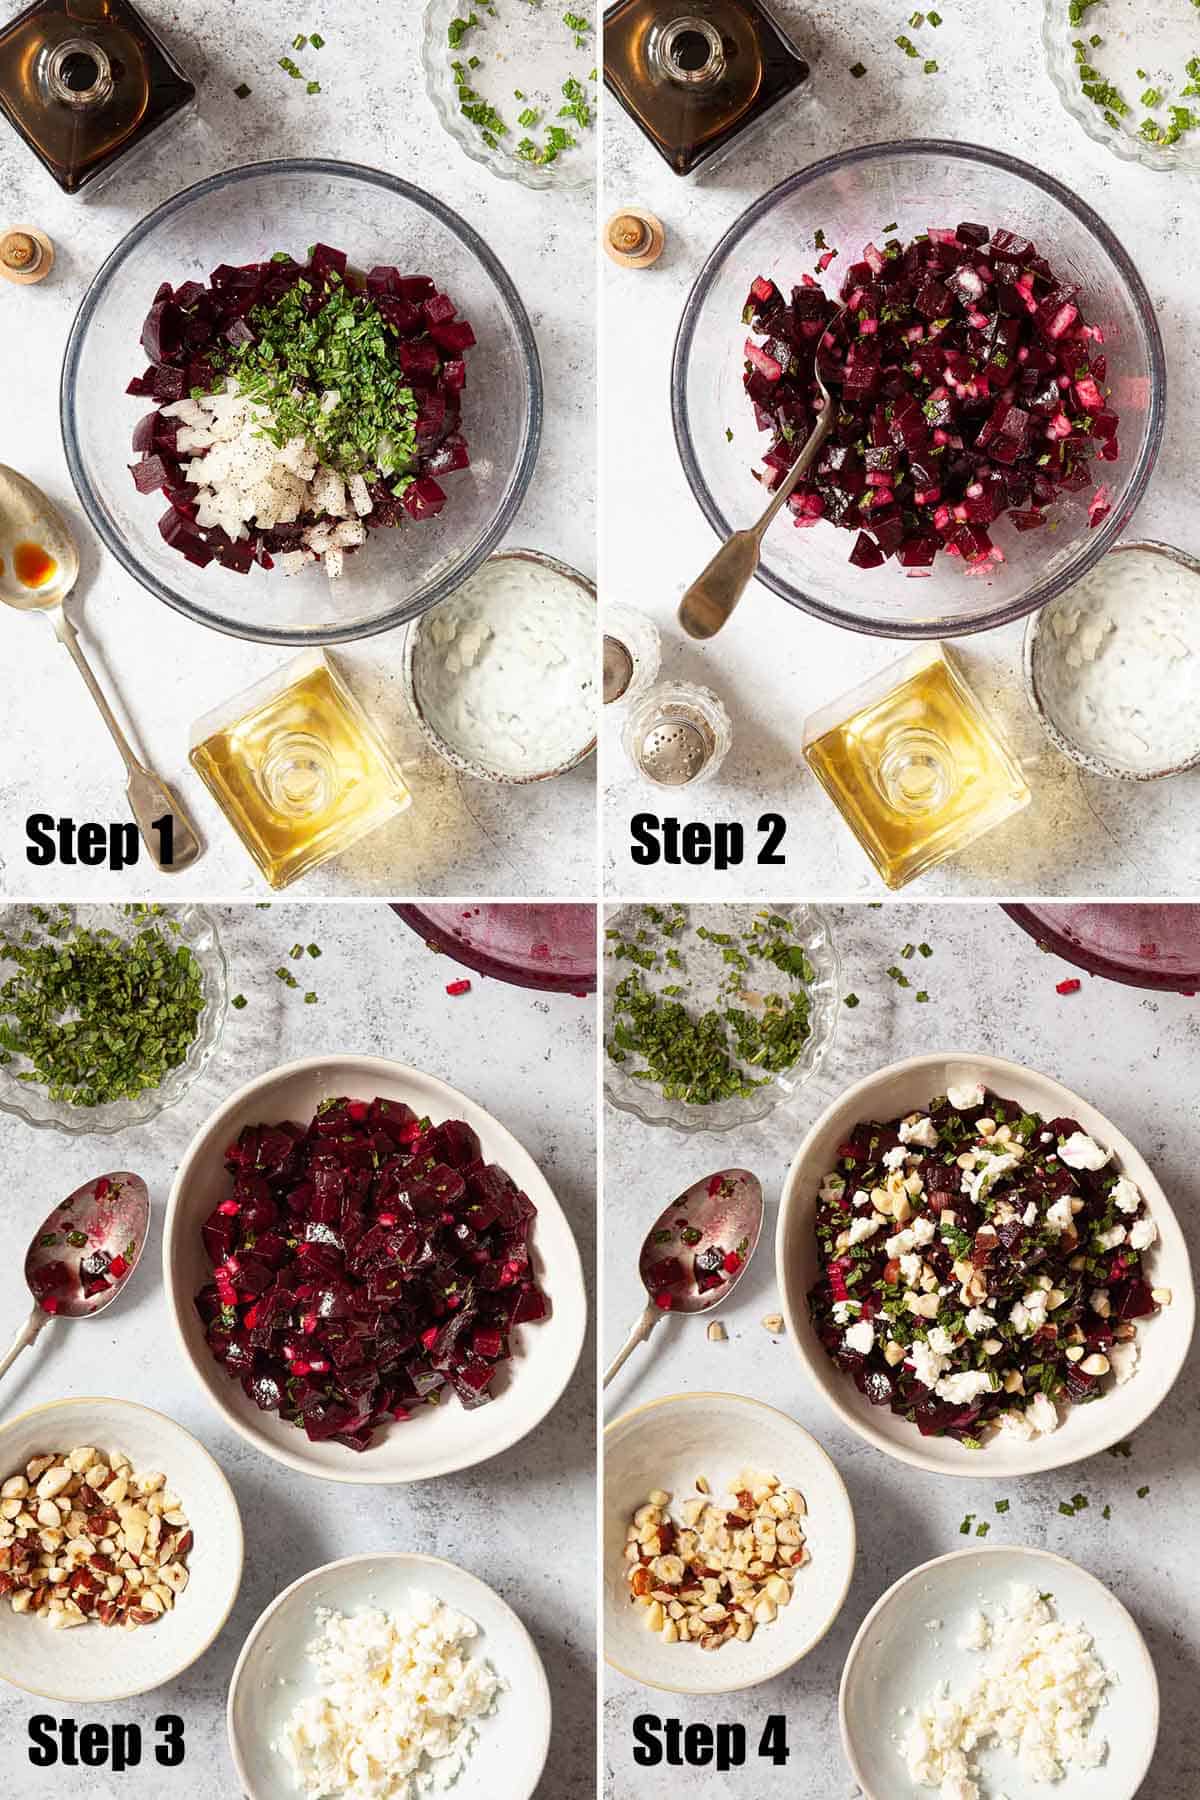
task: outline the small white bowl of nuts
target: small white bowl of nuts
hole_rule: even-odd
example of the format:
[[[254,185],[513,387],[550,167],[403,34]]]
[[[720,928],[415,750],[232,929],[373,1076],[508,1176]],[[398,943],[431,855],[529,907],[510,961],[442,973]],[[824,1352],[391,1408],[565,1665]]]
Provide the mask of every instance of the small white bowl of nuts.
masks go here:
[[[244,1544],[236,1499],[220,1468],[198,1442],[173,1421],[139,1404],[113,1399],[79,1398],[39,1406],[0,1426],[0,1679],[50,1700],[108,1702],[147,1692],[178,1676],[211,1646],[230,1613],[240,1585]]]
[[[629,1412],[606,1429],[604,1461],[605,1657],[612,1668],[647,1686],[694,1695],[730,1692],[771,1680],[805,1656],[833,1625],[848,1593],[855,1556],[855,1526],[848,1494],[835,1466],[817,1441],[787,1416],[759,1402],[736,1395],[703,1392],[671,1396]]]

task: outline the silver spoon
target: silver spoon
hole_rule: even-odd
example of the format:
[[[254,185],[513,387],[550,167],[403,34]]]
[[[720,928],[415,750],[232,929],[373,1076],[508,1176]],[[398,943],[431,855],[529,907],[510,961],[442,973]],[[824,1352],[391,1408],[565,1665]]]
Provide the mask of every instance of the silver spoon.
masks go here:
[[[696,1182],[663,1211],[646,1236],[639,1257],[639,1273],[649,1296],[646,1308],[605,1375],[603,1384],[606,1388],[638,1344],[644,1343],[666,1312],[696,1314],[707,1312],[727,1299],[744,1274],[759,1242],[764,1210],[761,1184],[751,1172],[737,1168],[721,1170]],[[701,1287],[695,1260],[719,1251],[723,1257],[737,1257],[736,1267],[723,1264],[712,1284]],[[683,1277],[663,1286],[663,1276],[675,1272],[659,1267],[665,1263],[679,1265]]]
[[[24,1274],[36,1305],[0,1363],[1,1377],[24,1348],[33,1343],[51,1318],[84,1319],[94,1317],[108,1307],[124,1287],[141,1257],[149,1225],[149,1197],[145,1181],[128,1171],[117,1171],[88,1181],[55,1207],[34,1235],[25,1258]]]
[[[128,774],[126,793],[129,805],[154,865],[161,872],[180,872],[195,863],[202,848],[196,829],[165,783],[137,760],[88,663],[64,606],[79,576],[79,555],[65,519],[33,482],[0,463],[0,601],[21,612],[45,612],[55,634],[74,660],[123,758]],[[170,861],[164,863],[162,840],[168,835],[153,828],[166,815],[171,816]]]
[[[682,597],[677,614],[686,634],[698,640],[714,636],[727,622],[759,565],[764,535],[801,480],[809,473],[833,428],[836,411],[821,368],[821,356],[836,325],[847,309],[844,304],[827,324],[814,350],[814,378],[823,402],[817,423],[756,524],[735,533],[726,541]]]

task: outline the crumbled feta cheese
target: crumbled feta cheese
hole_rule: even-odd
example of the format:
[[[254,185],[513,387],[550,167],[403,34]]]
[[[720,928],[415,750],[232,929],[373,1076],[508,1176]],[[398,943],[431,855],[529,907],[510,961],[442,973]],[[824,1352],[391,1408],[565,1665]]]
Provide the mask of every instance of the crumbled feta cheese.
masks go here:
[[[979,1153],[984,1156],[983,1164],[969,1175],[966,1184],[966,1194],[976,1204],[981,1202],[986,1192],[1001,1176],[1016,1167],[1020,1160],[1019,1155],[1010,1149],[993,1154]]]
[[[948,1357],[953,1353],[955,1341],[953,1335],[944,1327],[936,1326],[928,1332],[927,1341],[932,1349],[937,1353]]]
[[[1113,1343],[1107,1354],[1118,1386],[1126,1383],[1135,1373],[1140,1357],[1140,1346],[1134,1341]]]
[[[1059,1419],[1057,1409],[1047,1395],[1039,1393],[1033,1397],[1025,1411],[1025,1415],[1034,1433],[1041,1435],[1047,1435],[1058,1429]]]
[[[1045,1220],[1046,1226],[1061,1234],[1071,1226],[1073,1218],[1070,1201],[1070,1195],[1063,1195],[1047,1209]]]
[[[845,1343],[848,1348],[867,1356],[874,1347],[875,1339],[874,1326],[870,1320],[861,1320],[850,1327],[845,1334]]]
[[[849,1246],[853,1246],[866,1241],[876,1234],[884,1223],[880,1216],[872,1214],[855,1218],[850,1225],[848,1233]]]
[[[1060,1145],[1058,1153],[1061,1160],[1071,1168],[1096,1171],[1104,1167],[1111,1159],[1112,1151],[1101,1148],[1087,1133],[1075,1132]]]
[[[963,1631],[958,1640],[958,1649],[963,1650],[981,1650],[990,1646],[992,1634],[990,1622],[981,1609],[976,1609],[968,1618]]]
[[[937,1353],[927,1342],[916,1339],[909,1348],[906,1360],[911,1366],[918,1381],[931,1390],[935,1388],[946,1367],[947,1358]]]
[[[997,1328],[997,1319],[980,1307],[971,1307],[965,1317],[965,1327],[968,1334],[973,1337],[981,1335]]]
[[[937,1131],[928,1117],[914,1115],[899,1125],[899,1134],[902,1144],[914,1143],[924,1148],[936,1148],[938,1142]]]
[[[1135,1183],[1125,1176],[1119,1176],[1111,1191],[1111,1199],[1118,1210],[1128,1214],[1136,1212],[1141,1200],[1141,1195]]]
[[[921,1247],[932,1242],[936,1234],[935,1226],[932,1220],[923,1216],[919,1216],[912,1221],[911,1227],[914,1246]]]
[[[1126,1228],[1119,1224],[1114,1224],[1111,1228],[1096,1235],[1095,1241],[1097,1249],[1104,1252],[1117,1247],[1125,1241],[1127,1236]]]
[[[844,1177],[840,1173],[832,1172],[825,1176],[820,1187],[818,1197],[820,1201],[827,1204],[840,1200],[844,1194],[846,1185]]]
[[[1157,1226],[1152,1219],[1144,1217],[1135,1221],[1128,1233],[1128,1243],[1133,1250],[1140,1251],[1147,1248],[1155,1242],[1158,1236]]]
[[[903,1280],[908,1287],[916,1287],[920,1280],[924,1267],[921,1257],[914,1251],[906,1254],[902,1254],[898,1259]]]
[[[1089,1729],[1112,1679],[1095,1653],[1092,1638],[1082,1625],[1065,1626],[1032,1587],[1014,1584],[1009,1604],[994,1608],[994,1620],[972,1616],[960,1647],[984,1650],[987,1658],[960,1695],[953,1695],[945,1682],[918,1708],[900,1749],[913,1782],[938,1791],[942,1800],[980,1800],[978,1750],[991,1741],[1019,1761],[1024,1778],[1034,1784],[1058,1782],[1071,1764],[1080,1769],[1096,1769],[1104,1760],[1108,1744]]]
[[[974,1111],[983,1105],[986,1097],[984,1087],[978,1083],[951,1085],[947,1087],[947,1098],[951,1106],[958,1112]]]
[[[833,1307],[833,1318],[838,1325],[845,1326],[861,1311],[861,1301],[847,1299],[843,1301],[836,1301]]]
[[[1036,1202],[1030,1200],[1021,1219],[1026,1228],[1031,1227],[1035,1224],[1037,1217],[1037,1207]]]
[[[902,1168],[906,1160],[907,1152],[904,1146],[900,1145],[889,1150],[884,1154],[883,1163],[886,1168],[892,1171]]]
[[[945,1376],[936,1383],[937,1396],[954,1405],[969,1405],[973,1400],[992,1389],[991,1377],[985,1371],[966,1371]]]
[[[503,1685],[487,1661],[470,1654],[471,1641],[479,1634],[475,1623],[427,1594],[413,1594],[408,1612],[392,1614],[373,1608],[348,1617],[322,1608],[315,1613],[319,1636],[307,1648],[320,1680],[319,1689],[294,1706],[273,1746],[291,1770],[298,1788],[312,1800],[335,1793],[347,1800],[402,1800],[433,1787],[448,1788],[458,1777],[475,1747],[476,1720],[493,1711]]]
[[[912,1250],[916,1241],[914,1231],[907,1227],[888,1238],[885,1242],[885,1250],[889,1258],[902,1256]]]

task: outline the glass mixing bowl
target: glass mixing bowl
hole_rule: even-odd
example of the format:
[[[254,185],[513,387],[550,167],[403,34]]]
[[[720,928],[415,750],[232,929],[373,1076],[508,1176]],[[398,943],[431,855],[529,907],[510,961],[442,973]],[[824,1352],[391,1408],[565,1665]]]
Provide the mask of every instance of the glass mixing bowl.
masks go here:
[[[209,177],[163,204],[133,229],[105,261],[85,295],[67,344],[61,382],[61,419],[68,464],[83,507],[108,548],[134,579],[187,617],[229,634],[262,642],[307,645],[365,637],[410,620],[454,591],[498,545],[524,499],[536,462],[542,422],[542,376],[530,320],[509,276],[477,232],[439,200],[388,173],[347,163],[308,159],[254,164]],[[160,495],[139,496],[129,475],[131,433],[150,403],[125,396],[126,383],[147,363],[138,339],[159,283],[204,280],[216,266],[261,260],[283,248],[300,258],[319,240],[345,250],[357,269],[385,263],[434,277],[474,327],[479,343],[469,352],[463,426],[472,454],[472,468],[446,477],[447,505],[439,517],[371,535],[335,584],[317,566],[292,577],[255,568],[245,577],[213,564],[197,569],[162,541],[157,524],[166,504]]]
[[[1104,327],[1111,403],[1121,416],[1119,461],[1096,463],[1096,481],[1112,490],[1112,510],[1094,530],[1087,521],[1089,490],[1061,498],[1051,511],[1058,528],[1020,534],[1008,521],[993,530],[1007,560],[985,576],[966,578],[960,560],[941,556],[929,577],[913,579],[891,558],[881,568],[860,571],[847,562],[853,534],[823,525],[801,531],[780,520],[766,537],[758,579],[791,604],[833,624],[873,635],[908,638],[960,635],[995,627],[1035,610],[1081,577],[1123,534],[1150,478],[1164,428],[1166,375],[1163,348],[1150,297],[1126,252],[1097,214],[1059,182],[1010,156],[978,146],[929,140],[867,146],[827,158],[789,177],[743,212],[707,258],[687,302],[676,341],[672,375],[672,405],[677,445],[689,483],[712,527],[723,538],[754,521],[763,506],[763,492],[750,473],[768,447],[743,391],[743,307],[754,276],[773,276],[786,291],[815,266],[814,232],[841,251],[828,282],[890,223],[904,242],[925,230],[970,220],[1032,237],[1063,279],[1080,284],[1089,321]]]

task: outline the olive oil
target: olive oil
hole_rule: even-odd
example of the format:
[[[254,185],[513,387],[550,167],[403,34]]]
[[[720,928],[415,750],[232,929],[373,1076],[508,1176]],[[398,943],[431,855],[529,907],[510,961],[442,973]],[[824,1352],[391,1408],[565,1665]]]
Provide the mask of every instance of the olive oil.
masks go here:
[[[808,764],[842,814],[888,887],[901,887],[1026,807],[1032,798],[1018,763],[981,707],[957,663],[940,644],[912,654],[813,716],[805,724],[803,747]]]
[[[309,652],[193,726],[190,760],[272,887],[282,888],[410,807],[411,795],[376,729],[323,653]]]

